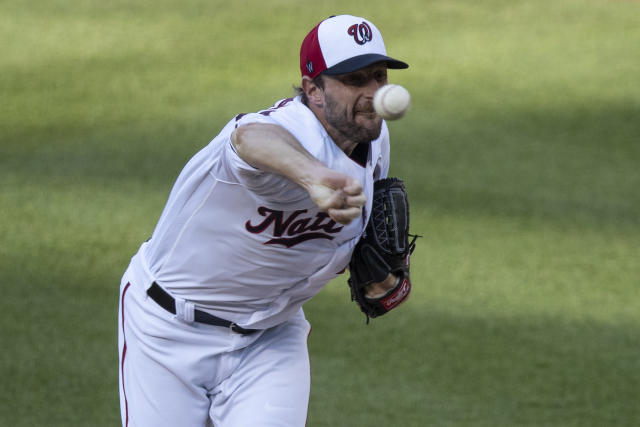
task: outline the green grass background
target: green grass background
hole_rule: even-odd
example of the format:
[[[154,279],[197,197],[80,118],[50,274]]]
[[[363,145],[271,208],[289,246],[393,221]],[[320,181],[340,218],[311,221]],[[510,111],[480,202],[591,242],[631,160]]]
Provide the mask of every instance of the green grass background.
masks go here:
[[[258,110],[291,93],[299,78],[297,56],[301,39],[320,19],[339,12],[368,16],[383,32],[389,53],[412,64],[410,70],[390,72],[390,81],[406,85],[414,98],[408,117],[392,124],[392,174],[405,178],[412,202],[412,229],[423,236],[413,257],[414,292],[408,304],[367,326],[348,296],[344,277],[332,283],[305,308],[314,329],[310,339],[313,378],[308,426],[640,426],[640,55],[640,2],[604,0],[488,0],[326,1],[68,0],[30,1],[0,0],[0,328],[0,426],[118,426],[116,318],[119,280],[131,256],[153,230],[172,184],[184,163],[236,113]]]

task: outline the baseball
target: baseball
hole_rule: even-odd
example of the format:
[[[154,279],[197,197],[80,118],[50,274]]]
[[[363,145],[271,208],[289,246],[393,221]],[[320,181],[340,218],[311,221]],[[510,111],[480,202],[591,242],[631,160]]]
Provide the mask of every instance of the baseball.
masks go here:
[[[396,84],[387,84],[376,91],[373,102],[375,111],[385,120],[395,120],[403,117],[410,106],[410,93],[403,87]]]

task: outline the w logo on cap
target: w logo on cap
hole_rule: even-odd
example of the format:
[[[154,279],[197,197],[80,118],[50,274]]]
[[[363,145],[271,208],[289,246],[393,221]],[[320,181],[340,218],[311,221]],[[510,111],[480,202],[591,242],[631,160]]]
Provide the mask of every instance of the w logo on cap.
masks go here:
[[[348,34],[353,37],[357,44],[362,45],[372,40],[372,32],[371,28],[367,23],[363,21],[362,23],[353,25],[348,28]]]

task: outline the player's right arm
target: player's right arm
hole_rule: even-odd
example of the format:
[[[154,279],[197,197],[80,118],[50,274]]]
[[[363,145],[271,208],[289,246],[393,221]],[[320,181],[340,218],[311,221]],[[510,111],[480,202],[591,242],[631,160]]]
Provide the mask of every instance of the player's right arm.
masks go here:
[[[260,170],[283,175],[306,190],[315,204],[321,209],[327,212],[332,219],[343,224],[347,224],[361,215],[361,208],[366,202],[361,183],[349,176],[328,168],[306,151],[295,137],[290,132],[278,125],[265,123],[250,123],[237,128],[231,136],[231,141],[238,155],[248,164]]]

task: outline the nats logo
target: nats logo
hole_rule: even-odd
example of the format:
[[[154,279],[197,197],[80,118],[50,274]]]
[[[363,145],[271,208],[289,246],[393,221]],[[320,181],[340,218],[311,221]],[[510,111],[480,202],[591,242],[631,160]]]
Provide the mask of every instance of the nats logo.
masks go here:
[[[357,44],[362,45],[372,40],[372,32],[371,28],[368,23],[363,21],[362,23],[353,25],[348,28],[348,34],[353,37]]]
[[[257,211],[261,216],[266,217],[260,223],[253,225],[249,219],[245,224],[246,230],[255,234],[259,234],[263,232],[273,225],[273,237],[264,243],[268,245],[279,244],[289,248],[306,241],[314,239],[324,239],[333,240],[336,234],[344,228],[343,226],[338,226],[335,221],[331,220],[327,214],[323,212],[319,212],[313,217],[303,215],[307,210],[297,210],[286,216],[284,212],[261,206]]]

